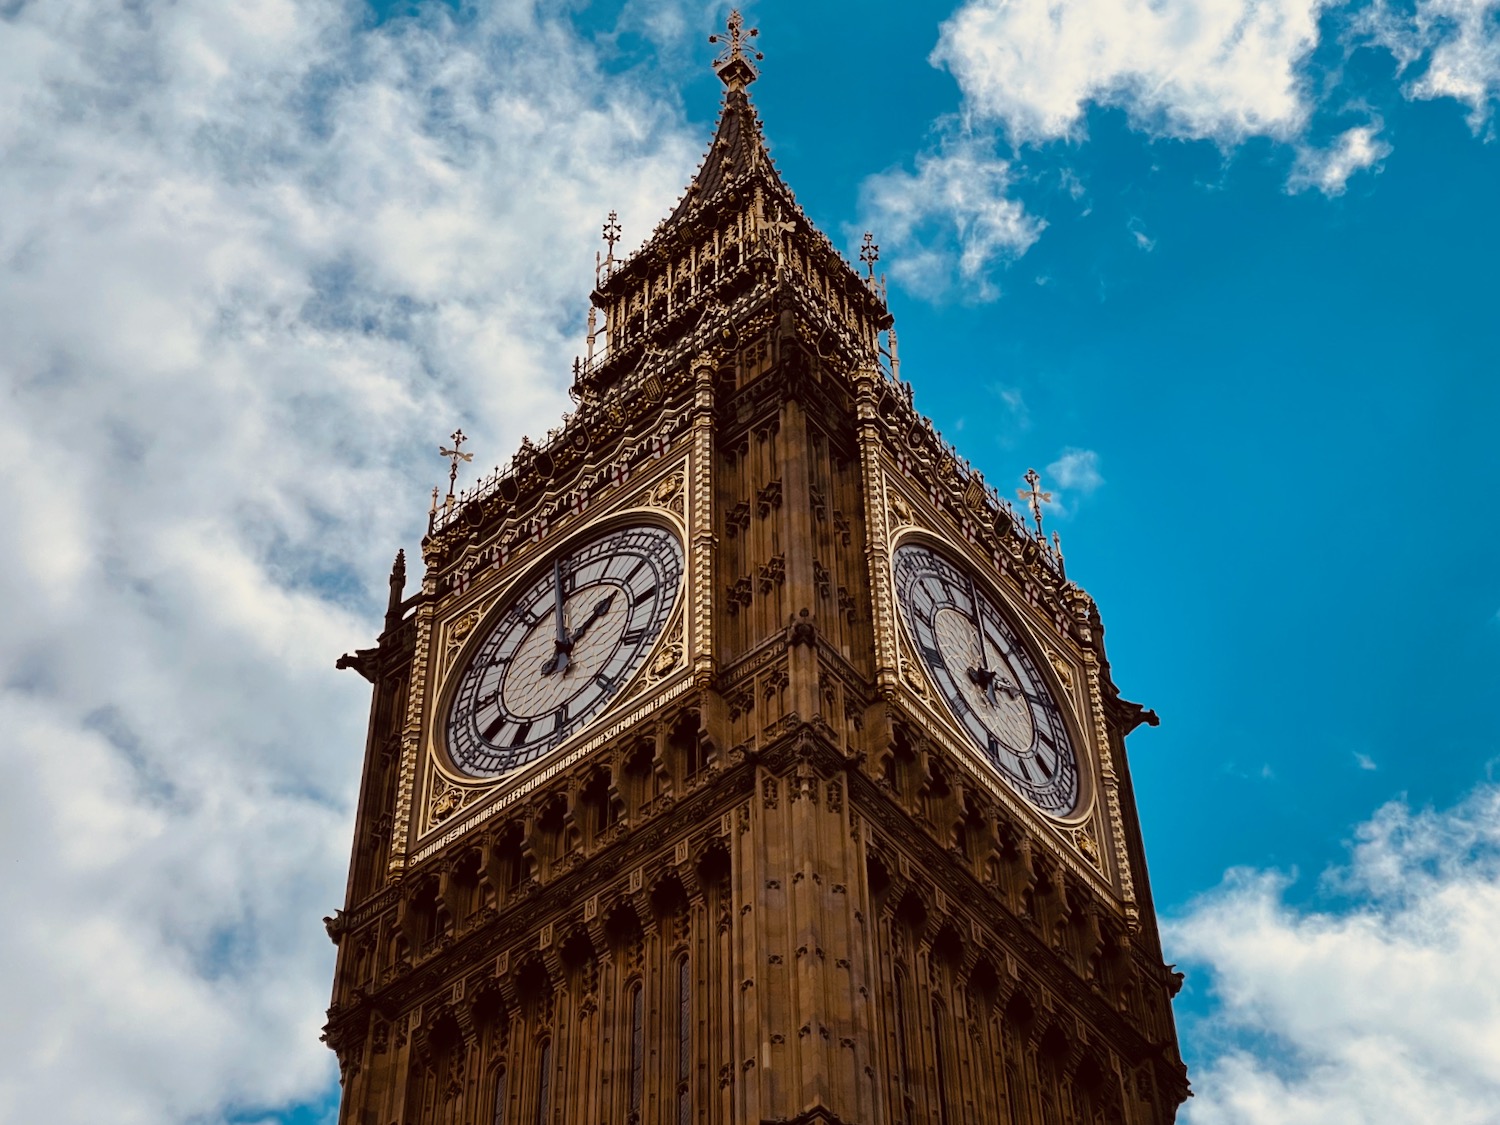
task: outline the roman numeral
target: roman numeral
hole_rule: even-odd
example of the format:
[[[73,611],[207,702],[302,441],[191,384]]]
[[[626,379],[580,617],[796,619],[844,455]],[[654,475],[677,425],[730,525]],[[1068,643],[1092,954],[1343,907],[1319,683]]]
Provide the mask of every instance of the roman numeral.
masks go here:
[[[657,586],[654,585],[635,595],[632,601],[632,606],[638,606],[655,595],[657,590]]]
[[[922,654],[929,664],[936,665],[943,665],[941,653],[935,648],[924,645],[919,645]]]
[[[497,733],[505,726],[507,719],[505,715],[501,712],[489,725],[482,733],[482,738],[488,742],[492,741]]]
[[[625,576],[625,583],[628,585],[647,563],[646,559],[642,558],[637,561],[635,567]]]
[[[643,629],[637,629],[626,632],[621,639],[626,644],[633,645],[638,643],[645,638],[646,631]]]
[[[554,724],[554,732],[561,732],[566,724],[567,718],[567,709],[565,704],[555,713]]]
[[[531,722],[526,722],[519,725],[515,733],[510,742],[510,746],[514,747],[524,744],[532,726]]]

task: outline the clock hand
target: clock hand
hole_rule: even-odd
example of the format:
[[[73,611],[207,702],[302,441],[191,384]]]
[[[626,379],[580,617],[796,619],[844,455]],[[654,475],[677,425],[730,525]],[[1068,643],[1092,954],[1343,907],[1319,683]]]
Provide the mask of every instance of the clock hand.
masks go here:
[[[572,632],[569,643],[570,647],[582,638],[586,632],[597,620],[608,612],[616,594],[612,592],[596,603],[590,616],[577,629]]]
[[[553,572],[555,597],[555,646],[554,653],[543,665],[541,671],[543,675],[549,675],[557,671],[566,672],[569,666],[569,657],[574,641],[569,637],[564,618],[564,598],[562,584],[561,560],[557,558],[554,562]]]
[[[979,668],[969,670],[969,675],[972,681],[983,689],[988,702],[992,707],[997,705],[995,694],[995,681],[998,674],[988,666],[985,640],[978,608],[977,590],[971,576],[968,581],[971,604],[971,619],[974,626],[979,652]]]

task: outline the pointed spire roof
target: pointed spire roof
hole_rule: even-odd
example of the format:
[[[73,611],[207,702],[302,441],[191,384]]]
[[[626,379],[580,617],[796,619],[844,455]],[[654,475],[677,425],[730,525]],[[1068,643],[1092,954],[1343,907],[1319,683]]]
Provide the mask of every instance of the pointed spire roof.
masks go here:
[[[727,184],[735,182],[753,170],[765,169],[776,184],[784,190],[767,150],[760,120],[743,85],[731,85],[726,91],[714,138],[701,165],[682,198],[661,226],[663,230],[673,228],[692,213],[714,200]]]

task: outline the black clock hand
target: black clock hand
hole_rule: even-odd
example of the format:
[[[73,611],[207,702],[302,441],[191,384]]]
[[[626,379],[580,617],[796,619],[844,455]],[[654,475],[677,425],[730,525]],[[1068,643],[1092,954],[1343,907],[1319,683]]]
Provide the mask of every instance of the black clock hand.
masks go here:
[[[569,648],[582,638],[587,631],[597,620],[608,612],[616,594],[612,592],[596,603],[590,616],[577,629],[572,632],[569,643]]]
[[[969,578],[969,587],[971,606],[971,619],[974,626],[979,652],[979,668],[970,669],[968,673],[972,682],[983,689],[988,703],[996,707],[995,684],[997,673],[988,666],[984,634],[979,614],[977,592],[973,579]]]
[[[564,618],[564,597],[562,582],[561,559],[554,560],[555,628],[555,646],[554,653],[543,665],[541,671],[543,675],[549,675],[557,671],[566,672],[569,666],[569,655],[573,646],[573,639],[569,637]]]

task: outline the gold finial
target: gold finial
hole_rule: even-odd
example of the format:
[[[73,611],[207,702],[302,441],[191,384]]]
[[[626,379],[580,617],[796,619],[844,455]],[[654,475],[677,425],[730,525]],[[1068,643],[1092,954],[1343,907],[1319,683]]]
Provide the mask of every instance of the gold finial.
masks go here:
[[[596,286],[611,275],[615,265],[614,246],[620,238],[622,230],[616,210],[611,210],[602,229],[602,236],[607,245],[607,251],[602,261],[596,251]]]
[[[879,260],[879,246],[873,242],[873,234],[869,231],[865,231],[858,258],[866,266],[869,279],[874,280],[874,266]]]
[[[739,9],[732,9],[728,18],[725,34],[714,34],[709,37],[710,44],[725,44],[724,48],[714,65],[716,71],[723,82],[732,89],[742,88],[755,80],[758,74],[751,60],[760,61],[765,57],[758,51],[745,51],[746,41],[759,37],[759,28],[745,28],[743,18]]]
[[[1040,490],[1038,486],[1041,478],[1033,468],[1029,468],[1024,478],[1029,487],[1017,491],[1018,498],[1027,502],[1032,512],[1038,535],[1045,546],[1045,536],[1042,519],[1042,504],[1051,502],[1053,498],[1050,492]]]
[[[461,428],[454,431],[451,437],[453,448],[440,447],[440,455],[451,459],[450,470],[450,485],[447,496],[449,501],[453,500],[458,464],[462,462],[471,462],[474,454],[461,452],[461,446],[467,439]]]

